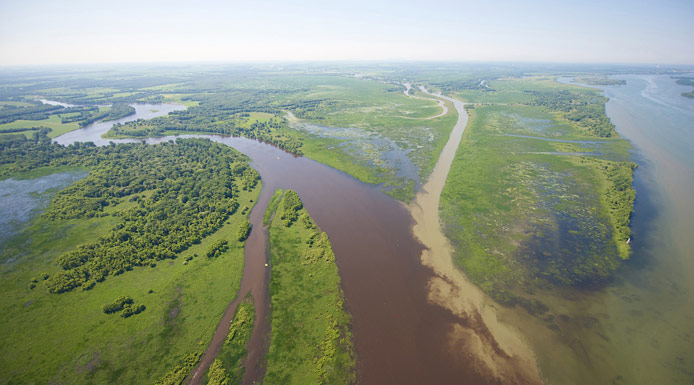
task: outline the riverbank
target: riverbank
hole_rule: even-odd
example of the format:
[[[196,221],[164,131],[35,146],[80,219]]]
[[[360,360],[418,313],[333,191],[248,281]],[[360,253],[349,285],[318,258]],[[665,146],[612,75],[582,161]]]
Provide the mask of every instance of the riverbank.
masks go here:
[[[526,344],[518,331],[499,320],[494,306],[476,286],[472,284],[458,268],[453,264],[452,247],[442,231],[439,216],[439,205],[440,197],[459,144],[468,121],[468,117],[462,102],[439,95],[433,95],[450,100],[458,111],[458,120],[427,182],[417,193],[414,201],[407,207],[414,219],[413,232],[426,248],[421,255],[422,263],[432,268],[436,275],[427,282],[429,300],[447,309],[457,316],[457,320],[449,326],[449,347],[454,353],[463,356],[472,356],[477,364],[476,370],[482,375],[504,383],[514,383],[537,384],[542,383],[533,352]]]

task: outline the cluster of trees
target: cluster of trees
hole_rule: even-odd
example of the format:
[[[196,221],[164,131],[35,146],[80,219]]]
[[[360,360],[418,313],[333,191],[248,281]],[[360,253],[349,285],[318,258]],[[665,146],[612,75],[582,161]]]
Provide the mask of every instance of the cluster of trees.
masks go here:
[[[39,102],[34,102],[32,106],[28,107],[9,106],[5,108],[0,109],[0,124],[10,123],[20,119],[25,120],[44,120],[49,118],[51,114],[58,112],[60,110],[64,110],[62,106],[43,104]]]
[[[283,199],[283,207],[280,218],[283,222],[286,227],[290,227],[299,217],[299,211],[303,208],[303,204],[298,195],[295,191],[291,190],[287,190],[284,194]]]
[[[25,120],[44,120],[49,119],[51,115],[59,115],[60,119],[63,124],[67,123],[78,122],[80,127],[84,127],[97,121],[106,120],[116,120],[134,114],[136,110],[131,106],[124,103],[114,103],[108,111],[100,112],[98,106],[94,105],[90,105],[70,107],[63,107],[59,105],[55,105],[43,104],[39,102],[31,102],[33,106],[25,107],[10,106],[0,109],[0,124],[10,123],[20,119]],[[23,129],[20,131],[25,131],[28,129]],[[4,132],[13,132],[5,130]],[[14,132],[18,132],[16,128]]]
[[[207,258],[216,258],[220,256],[226,251],[228,250],[228,242],[225,240],[218,240],[212,245],[211,245],[206,254]]]
[[[87,290],[110,275],[119,275],[138,266],[149,266],[160,260],[171,258],[215,231],[240,207],[236,199],[241,189],[255,188],[259,179],[258,173],[249,166],[247,158],[229,147],[203,139],[188,139],[151,146],[143,144],[122,144],[98,148],[92,145],[59,146],[45,141],[34,142],[30,140],[0,144],[0,164],[12,163],[12,167],[2,167],[0,173],[13,169],[26,170],[37,167],[66,165],[85,166],[91,169],[89,176],[59,192],[43,215],[50,219],[77,219],[108,215],[117,215],[121,220],[109,233],[89,243],[85,243],[58,257],[57,261],[63,270],[46,281],[48,290],[53,293],[61,293],[80,287]],[[130,202],[124,210],[115,209],[111,214],[104,213],[104,207]]]
[[[140,313],[147,309],[144,304],[135,304],[133,299],[128,296],[120,296],[111,303],[102,306],[102,311],[107,314],[112,314],[117,312],[121,312],[121,317],[126,318]]]
[[[616,136],[616,132],[614,126],[606,115],[605,111],[604,98],[599,96],[589,95],[583,93],[560,90],[556,92],[532,91],[524,91],[534,96],[534,100],[526,104],[540,106],[552,111],[560,112],[565,118],[574,122],[594,136],[607,138]]]
[[[287,105],[286,108],[291,110],[296,117],[303,119],[320,120],[324,119],[325,112],[339,104],[339,102],[335,100],[325,99],[316,99],[312,100],[305,100]]]
[[[241,242],[245,241],[247,238],[251,230],[251,226],[250,222],[246,219],[244,219],[242,223],[240,225],[237,231],[237,239]]]
[[[476,79],[460,80],[453,80],[442,82],[435,82],[431,84],[440,89],[444,93],[451,93],[464,90],[494,91],[496,91],[489,87],[489,79],[483,78],[474,78]]]
[[[90,106],[71,108],[66,111],[68,113],[73,112],[77,112],[77,114],[66,116],[61,116],[61,122],[64,123],[79,122],[79,127],[84,127],[95,122],[100,121],[117,120],[131,115],[135,113],[135,108],[127,104],[113,104],[109,110],[100,113],[98,106]]]
[[[173,112],[167,115],[149,120],[139,120],[121,125],[115,125],[111,131],[114,136],[121,136],[140,137],[163,136],[169,131],[186,132],[202,132],[245,137],[272,144],[286,151],[296,155],[302,155],[301,147],[303,143],[298,137],[281,132],[286,128],[286,123],[283,118],[276,117],[264,122],[257,121],[248,126],[242,123],[239,119],[243,113],[236,106],[207,103],[186,110]],[[250,111],[257,110],[252,106],[244,106]],[[271,109],[273,113],[280,114],[279,110]]]
[[[157,381],[155,385],[181,385],[189,373],[199,361],[202,354],[201,352],[193,352],[183,358],[180,364],[174,367]]]
[[[633,187],[633,170],[637,168],[637,164],[632,162],[617,162],[591,157],[581,157],[581,162],[590,164],[603,174],[609,182],[608,189],[603,193],[603,198],[607,204],[612,221],[613,235],[621,258],[624,259],[630,257],[631,249],[628,242],[631,236],[630,221],[635,199],[636,193]]]

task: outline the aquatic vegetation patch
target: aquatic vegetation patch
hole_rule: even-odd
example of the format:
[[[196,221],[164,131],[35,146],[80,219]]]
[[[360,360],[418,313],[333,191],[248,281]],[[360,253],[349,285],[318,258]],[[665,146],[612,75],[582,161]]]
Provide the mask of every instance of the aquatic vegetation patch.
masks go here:
[[[453,163],[441,200],[441,214],[446,234],[455,246],[454,259],[473,281],[498,300],[505,303],[519,303],[534,309],[541,309],[525,293],[533,287],[589,285],[609,279],[628,253],[628,220],[633,206],[632,163],[613,160],[623,158],[624,145],[622,140],[597,138],[587,135],[583,127],[561,124],[563,117],[547,112],[546,107],[495,105],[479,106],[469,109],[471,118]],[[542,130],[533,131],[525,126],[538,122],[516,118],[520,110],[523,117],[551,117],[553,124],[542,123]]]

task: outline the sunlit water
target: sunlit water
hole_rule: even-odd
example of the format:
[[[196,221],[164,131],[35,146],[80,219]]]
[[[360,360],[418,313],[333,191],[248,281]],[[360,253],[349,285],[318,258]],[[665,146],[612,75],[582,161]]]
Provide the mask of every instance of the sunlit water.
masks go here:
[[[563,290],[540,296],[551,308],[548,315],[555,318],[550,322],[531,317],[518,310],[508,311],[507,316],[514,320],[534,346],[548,383],[655,384],[694,384],[694,229],[694,101],[681,96],[688,88],[677,85],[670,76],[642,75],[618,76],[627,81],[626,85],[601,87],[609,99],[605,110],[619,133],[633,144],[633,159],[638,163],[634,183],[637,194],[632,220],[633,240],[633,255],[617,273],[615,279],[604,287],[585,291]]]

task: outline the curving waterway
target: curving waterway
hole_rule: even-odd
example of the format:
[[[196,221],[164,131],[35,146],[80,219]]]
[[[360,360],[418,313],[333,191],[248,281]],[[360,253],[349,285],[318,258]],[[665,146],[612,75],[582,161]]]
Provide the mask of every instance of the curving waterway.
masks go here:
[[[414,224],[410,210],[384,193],[378,187],[361,183],[346,174],[304,157],[294,157],[272,146],[248,139],[209,135],[181,136],[182,137],[204,137],[230,146],[249,156],[262,178],[263,186],[260,196],[250,215],[253,230],[246,243],[244,272],[239,293],[230,302],[208,349],[201,359],[200,365],[188,379],[190,383],[199,383],[220,348],[239,299],[250,292],[254,299],[257,315],[256,324],[249,345],[249,357],[244,383],[248,385],[263,378],[263,362],[269,339],[269,300],[267,287],[272,268],[267,266],[267,232],[263,229],[262,216],[274,189],[293,189],[298,192],[311,216],[330,237],[340,273],[347,308],[351,315],[357,358],[357,382],[361,384],[425,384],[467,383],[472,384],[499,383],[499,378],[490,375],[484,364],[467,356],[465,346],[450,346],[451,332],[456,325],[466,325],[464,330],[476,330],[479,325],[430,300],[429,284],[437,278],[437,272],[422,263],[423,246],[413,235],[412,228]],[[75,141],[92,141],[100,145],[138,140],[107,140],[100,137],[111,125],[93,125],[56,138],[57,143],[69,144]],[[147,138],[146,143],[160,143],[177,137]],[[452,142],[456,148],[461,136],[453,135]],[[143,109],[164,111],[160,105]],[[128,119],[140,119],[139,111]],[[459,116],[467,116],[461,108]]]
[[[264,378],[263,359],[267,351],[270,331],[268,285],[271,269],[267,264],[267,234],[261,220],[271,194],[277,188],[297,190],[310,214],[331,239],[353,325],[357,362],[358,384],[436,384],[539,383],[564,384],[609,383],[614,384],[693,383],[694,375],[694,287],[690,278],[694,273],[693,241],[694,211],[693,137],[694,102],[680,97],[670,77],[627,76],[627,85],[603,87],[609,99],[606,110],[620,134],[632,142],[638,167],[635,176],[637,199],[632,220],[634,255],[608,286],[586,290],[569,289],[537,294],[551,308],[546,316],[556,319],[551,329],[545,321],[520,309],[499,307],[472,284],[452,263],[450,242],[442,235],[438,213],[439,197],[468,119],[461,102],[429,93],[430,97],[451,101],[460,117],[433,171],[410,205],[404,206],[373,186],[361,183],[346,174],[306,158],[292,156],[272,146],[247,139],[210,135],[181,136],[204,137],[230,146],[249,156],[264,182],[261,194],[249,217],[254,227],[246,243],[244,272],[240,291],[230,302],[209,347],[189,381],[198,384],[220,348],[239,299],[250,293],[255,300],[257,319],[250,343],[245,385]],[[101,146],[112,141],[100,137],[114,122],[96,124],[55,138],[56,142],[92,141]],[[116,122],[161,116],[182,106],[136,106],[136,114]],[[176,137],[146,139],[147,143],[159,143]],[[111,140],[117,143],[139,140]]]

